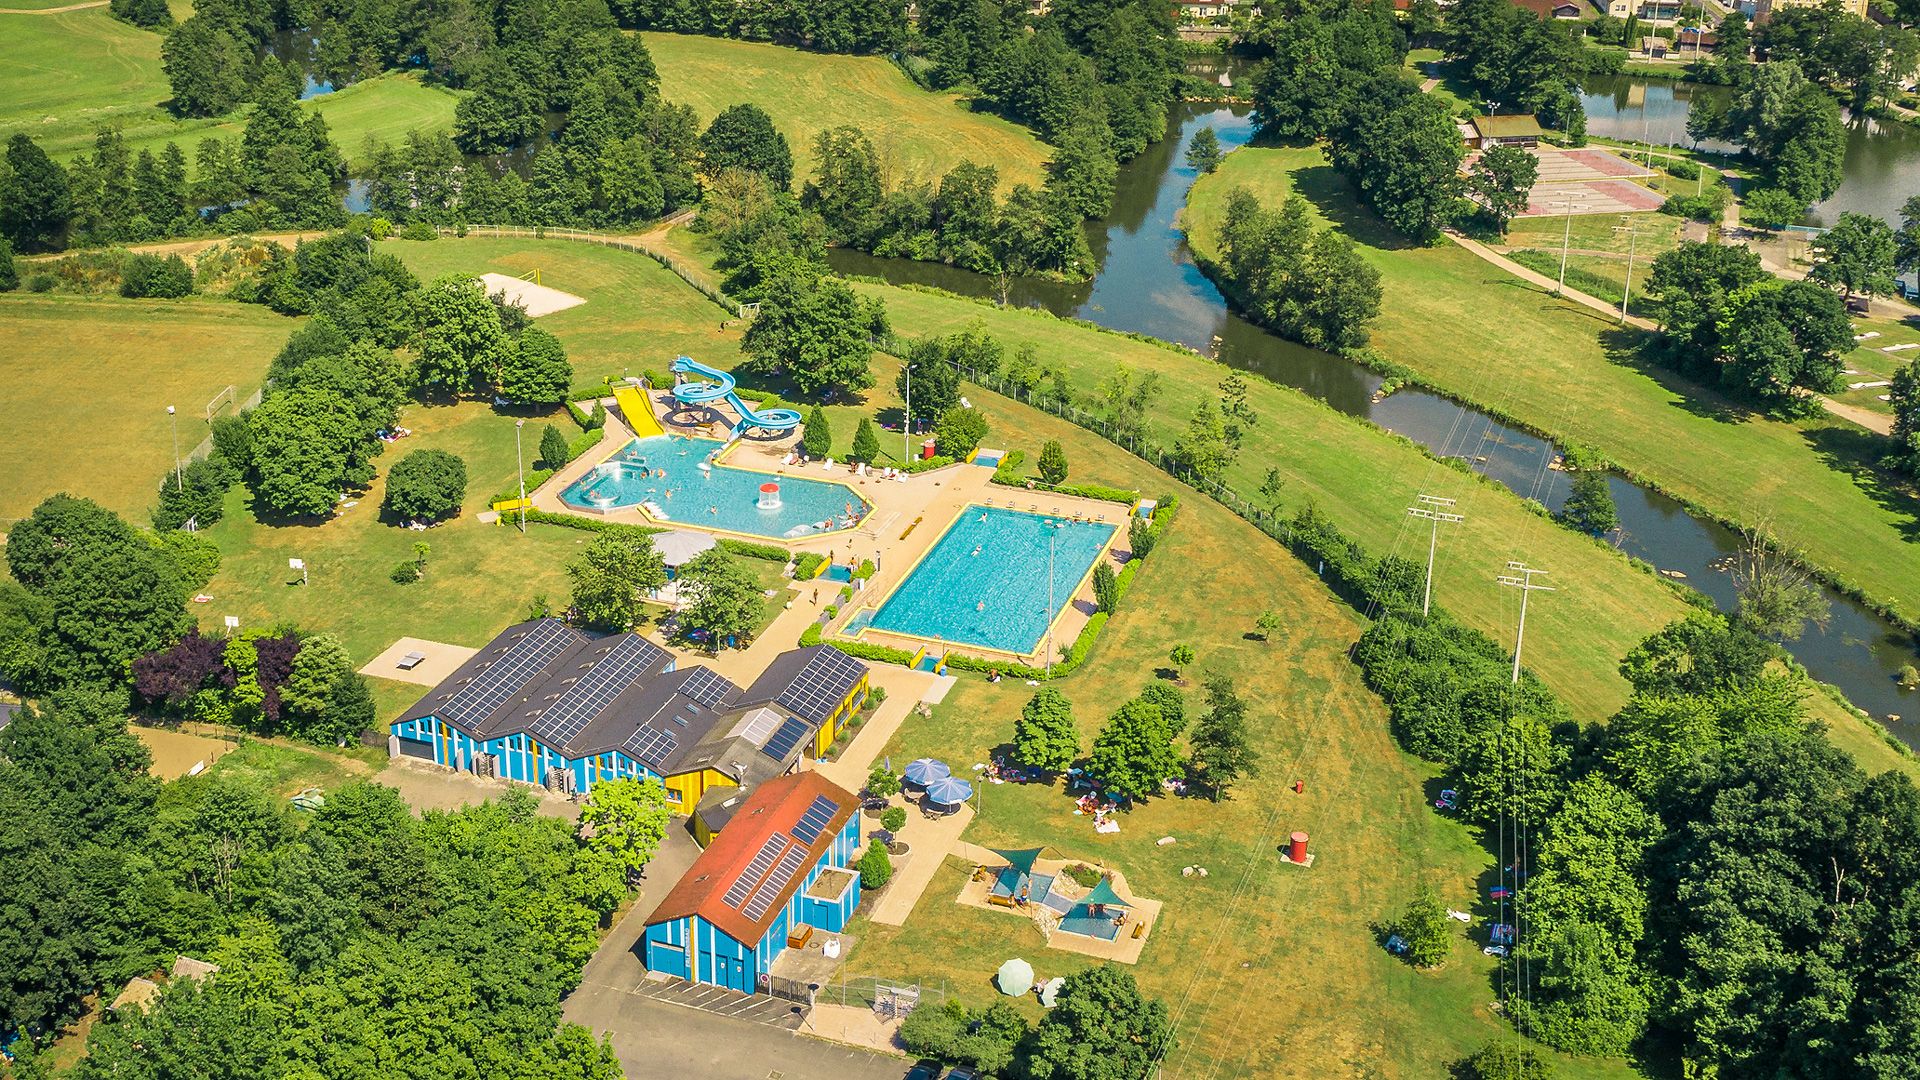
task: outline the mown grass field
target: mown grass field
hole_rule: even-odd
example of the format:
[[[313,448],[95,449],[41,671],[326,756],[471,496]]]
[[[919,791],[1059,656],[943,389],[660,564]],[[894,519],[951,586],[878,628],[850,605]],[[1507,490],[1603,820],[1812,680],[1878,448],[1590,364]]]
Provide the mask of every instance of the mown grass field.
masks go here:
[[[1145,991],[1165,1001],[1178,1026],[1178,1044],[1162,1063],[1168,1080],[1214,1077],[1443,1076],[1449,1063],[1512,1031],[1490,1012],[1492,960],[1461,932],[1444,968],[1418,972],[1383,951],[1378,926],[1395,918],[1418,883],[1431,884],[1450,907],[1489,914],[1479,896],[1493,861],[1471,830],[1430,810],[1431,768],[1397,750],[1386,733],[1386,713],[1343,654],[1363,624],[1295,558],[1217,505],[1188,492],[1173,528],[1150,557],[1084,668],[1058,685],[1073,704],[1085,747],[1114,708],[1155,679],[1173,642],[1189,642],[1199,657],[1188,673],[1189,710],[1200,708],[1199,671],[1229,673],[1252,708],[1248,724],[1261,757],[1256,773],[1218,805],[1199,798],[1156,798],[1120,817],[1121,832],[1100,836],[1057,785],[985,785],[967,841],[996,848],[1047,845],[1046,857],[1086,859],[1122,870],[1135,893],[1166,902],[1134,973]],[[1072,973],[1093,961],[1046,947],[1030,920],[954,904],[967,865],[950,857],[902,928],[862,923],[847,971],[939,980],[975,1009],[1001,999],[989,979],[1006,957],[1023,956],[1043,979]],[[966,677],[928,720],[911,716],[885,751],[896,761],[932,755],[965,772],[1011,739],[1014,721],[1033,688]],[[1094,462],[1087,478],[1165,491],[1166,478],[1128,457]],[[1558,1077],[1631,1077],[1624,1062],[1559,1058]],[[1296,829],[1309,832],[1316,863],[1305,871],[1279,863],[1275,849]],[[1027,437],[1086,441],[1086,436],[1055,419],[1022,412]],[[1264,608],[1277,609],[1285,627],[1269,644],[1246,635]],[[1041,1010],[1029,996],[1016,1004],[1036,1020]],[[1208,877],[1182,877],[1183,866],[1207,867]]]
[[[1196,249],[1209,252],[1227,193],[1242,184],[1273,205],[1297,189],[1321,217],[1354,238],[1382,273],[1386,297],[1372,337],[1374,346],[1442,390],[1553,434],[1598,447],[1627,471],[1728,521],[1752,521],[1765,514],[1785,541],[1804,549],[1810,560],[1909,618],[1920,617],[1920,563],[1912,543],[1920,530],[1920,504],[1866,466],[1884,454],[1882,439],[1841,421],[1779,422],[1652,366],[1637,356],[1638,333],[1620,331],[1604,315],[1561,301],[1496,269],[1458,247],[1406,248],[1355,202],[1316,149],[1253,149],[1238,151],[1192,190],[1186,220]]]
[[[178,408],[180,451],[184,455],[208,435],[203,406],[229,384],[242,400],[256,388],[270,360],[295,324],[262,307],[209,301],[140,300],[15,292],[0,296],[0,383],[8,413],[9,437],[0,444],[0,518],[23,518],[46,496],[62,491],[86,495],[144,526],[161,476],[173,466],[173,433],[165,407]]]
[[[778,46],[687,35],[643,33],[643,39],[659,71],[662,94],[672,102],[692,105],[704,125],[731,105],[751,102],[764,108],[793,147],[796,188],[812,175],[812,142],[819,132],[845,124],[864,129],[881,155],[890,187],[911,178],[933,182],[963,159],[999,169],[1002,196],[1019,181],[1039,186],[1048,150],[1024,128],[989,114],[972,112],[960,95],[925,92],[886,58],[825,55]]]
[[[0,141],[22,132],[34,137],[48,153],[60,161],[91,150],[95,134],[104,127],[118,126],[132,151],[161,148],[168,140],[178,142],[192,161],[194,145],[203,137],[236,137],[243,129],[247,105],[228,117],[186,120],[176,118],[163,107],[172,94],[159,60],[163,35],[113,20],[103,7],[48,15],[0,15]],[[410,130],[434,131],[451,127],[457,93],[423,84],[416,73],[390,73],[301,104],[326,116],[335,141],[351,160],[359,160],[367,135],[395,141]]]

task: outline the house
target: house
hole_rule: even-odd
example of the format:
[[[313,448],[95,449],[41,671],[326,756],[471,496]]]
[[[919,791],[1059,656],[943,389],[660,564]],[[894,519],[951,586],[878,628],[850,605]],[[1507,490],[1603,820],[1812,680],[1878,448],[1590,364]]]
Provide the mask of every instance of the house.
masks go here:
[[[1234,6],[1229,0],[1186,0],[1177,5],[1182,15],[1189,20],[1210,20],[1216,17],[1230,14]]]
[[[109,1006],[109,1011],[117,1013],[124,1009],[134,1007],[144,1008],[160,994],[162,988],[154,980],[142,977],[134,977]],[[184,979],[197,981],[218,972],[221,967],[211,963],[179,955],[172,966],[168,982]]]
[[[1553,19],[1579,19],[1582,14],[1582,7],[1571,0],[1513,0],[1516,5],[1532,11],[1544,20]]]
[[[1755,6],[1754,17],[1756,21],[1764,20],[1773,10],[1794,7],[1820,7],[1825,0],[1758,0]],[[1868,0],[1841,0],[1842,8],[1844,12],[1863,19],[1870,18]]]
[[[421,699],[390,726],[389,752],[465,771],[585,794],[599,779],[655,777],[665,786],[670,807],[689,815],[710,789],[745,788],[787,773],[804,754],[823,755],[865,700],[869,685],[867,665],[825,644],[783,653],[746,691],[707,667],[678,668],[672,655],[637,634],[591,635],[550,617],[511,626]]]
[[[1485,150],[1502,145],[1528,147],[1536,147],[1543,132],[1533,114],[1479,116],[1471,118],[1472,134],[1467,140],[1470,148]]]
[[[739,803],[723,835],[705,850],[648,919],[642,945],[642,961],[648,971],[753,994],[767,987],[781,952],[794,940],[803,942],[813,933],[836,934],[843,930],[859,901],[859,874],[850,868],[860,849],[859,800],[814,772],[803,772],[765,782]]]

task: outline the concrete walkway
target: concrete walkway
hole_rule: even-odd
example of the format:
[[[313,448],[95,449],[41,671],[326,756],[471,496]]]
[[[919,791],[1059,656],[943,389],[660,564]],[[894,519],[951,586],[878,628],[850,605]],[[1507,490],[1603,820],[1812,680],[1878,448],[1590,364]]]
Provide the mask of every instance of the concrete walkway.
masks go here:
[[[903,925],[975,813],[970,805],[965,805],[956,813],[931,820],[914,809],[909,809],[909,820],[898,834],[900,841],[908,844],[910,849],[902,864],[897,865],[893,879],[875,905],[870,917],[873,922],[893,926]]]

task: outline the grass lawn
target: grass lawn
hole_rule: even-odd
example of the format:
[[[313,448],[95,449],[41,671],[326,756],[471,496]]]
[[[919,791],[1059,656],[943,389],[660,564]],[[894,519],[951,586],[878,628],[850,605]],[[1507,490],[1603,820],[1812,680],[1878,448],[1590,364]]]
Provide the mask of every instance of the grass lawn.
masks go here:
[[[964,158],[999,169],[1002,196],[1019,181],[1039,186],[1048,150],[1027,129],[989,114],[972,112],[960,94],[926,92],[886,58],[825,55],[783,47],[700,36],[644,33],[642,37],[658,68],[664,98],[694,107],[704,125],[729,106],[751,102],[764,108],[793,147],[796,188],[813,174],[812,144],[817,133],[844,124],[864,129],[880,154],[889,189],[909,178],[933,182]]]
[[[265,740],[241,734],[239,746],[219,758],[210,769],[212,773],[241,780],[269,794],[286,797],[315,786],[329,791],[376,772],[386,764],[387,756],[384,750],[351,745],[346,749],[317,748],[276,740]]]
[[[192,163],[194,146],[202,137],[234,137],[242,131],[247,106],[225,118],[181,120],[162,108],[172,94],[159,60],[163,35],[115,21],[104,7],[44,16],[0,15],[0,141],[25,131],[58,161],[90,151],[97,130],[118,125],[131,150],[158,149],[170,140],[178,142]],[[394,141],[411,129],[436,130],[451,127],[457,93],[423,84],[416,73],[390,73],[301,104],[326,116],[335,141],[350,159],[360,159],[367,134]]]
[[[1920,618],[1920,559],[1915,559],[1916,501],[1867,467],[1884,452],[1882,439],[1841,421],[1778,422],[1644,362],[1635,353],[1639,334],[1619,331],[1604,315],[1558,300],[1489,266],[1456,245],[1426,249],[1401,246],[1371,214],[1355,205],[1340,177],[1311,148],[1238,150],[1194,188],[1186,217],[1195,246],[1208,252],[1227,193],[1243,183],[1272,205],[1296,187],[1322,216],[1360,243],[1367,259],[1382,271],[1386,296],[1372,342],[1388,358],[1408,366],[1437,388],[1550,433],[1596,446],[1628,472],[1731,522],[1768,514],[1785,540],[1804,549],[1812,561],[1908,618]]]
[[[541,318],[540,325],[562,339],[575,368],[576,386],[646,368],[664,370],[674,357],[685,355],[726,368],[737,362],[742,327],[719,328],[727,313],[651,259],[615,249],[564,240],[497,239],[472,236],[431,241],[389,241],[383,249],[399,256],[423,281],[451,272],[496,272],[517,276],[539,269],[544,285],[587,298],[587,303]]]
[[[1628,214],[1576,214],[1570,220],[1564,216],[1518,218],[1510,222],[1504,247],[1551,249],[1557,254],[1564,238],[1572,250],[1616,252],[1623,261],[1629,253],[1629,236],[1618,229],[1627,223],[1622,218],[1630,218],[1639,238],[1632,243],[1637,266],[1678,245],[1682,220],[1674,216],[1655,212]]]
[[[0,386],[4,386],[11,435],[0,449],[0,519],[25,517],[46,496],[62,491],[84,494],[144,526],[160,479],[173,462],[172,430],[164,406],[177,406],[182,455],[206,438],[204,405],[229,384],[241,400],[251,393],[294,324],[262,307],[210,301],[135,300],[17,292],[0,297]]]
[[[1858,334],[1877,332],[1879,336],[1864,340],[1844,358],[1844,367],[1855,373],[1845,376],[1846,384],[1889,381],[1894,373],[1920,356],[1920,349],[1903,349],[1890,354],[1884,351],[1889,346],[1920,343],[1920,320],[1879,317],[1856,317],[1853,321]],[[1878,386],[1847,390],[1831,396],[1838,401],[1889,416],[1893,415],[1891,405],[1879,397],[1889,393],[1889,387]]]
[[[1493,862],[1471,830],[1428,809],[1431,769],[1391,745],[1384,710],[1343,655],[1362,622],[1318,584],[1311,569],[1222,509],[1189,493],[1173,528],[1146,564],[1083,670],[1058,684],[1073,703],[1085,746],[1115,707],[1153,680],[1173,642],[1190,642],[1198,655],[1187,689],[1191,709],[1199,708],[1198,671],[1229,673],[1252,708],[1248,726],[1261,755],[1257,772],[1220,805],[1196,799],[1155,798],[1120,818],[1121,833],[1098,835],[1058,786],[984,784],[979,816],[965,834],[968,842],[997,847],[1049,846],[1045,857],[1085,859],[1121,869],[1136,893],[1166,902],[1134,973],[1146,992],[1164,1000],[1178,1023],[1178,1044],[1163,1062],[1166,1077],[1326,1076],[1336,1060],[1357,1076],[1434,1076],[1490,1038],[1512,1035],[1490,1011],[1492,961],[1461,933],[1448,962],[1437,972],[1418,972],[1381,949],[1379,924],[1395,918],[1418,882],[1431,883],[1450,907],[1488,914],[1478,896]],[[966,865],[950,857],[902,928],[863,923],[847,971],[940,980],[973,1008],[1001,999],[989,979],[1006,957],[1023,956],[1043,978],[1072,973],[1092,961],[1045,947],[1030,920],[955,905]],[[911,716],[885,751],[896,761],[934,755],[962,772],[1006,742],[1031,687],[964,678],[928,720]],[[1317,861],[1306,871],[1280,864],[1274,850],[1295,829],[1310,833]],[[1560,1058],[1558,1076],[1631,1077],[1624,1062]],[[1103,462],[1109,479],[1156,487],[1166,482],[1140,462]],[[1259,612],[1271,606],[1284,626],[1270,645],[1244,636]],[[1034,1019],[1040,1011],[1029,996],[1016,1004]],[[1207,878],[1181,876],[1192,864],[1208,868]]]

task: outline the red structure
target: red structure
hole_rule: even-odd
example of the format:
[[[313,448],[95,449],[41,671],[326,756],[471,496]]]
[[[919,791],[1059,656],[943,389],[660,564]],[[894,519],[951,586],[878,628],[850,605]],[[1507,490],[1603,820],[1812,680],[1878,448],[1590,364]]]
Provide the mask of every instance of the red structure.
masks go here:
[[[1309,838],[1307,833],[1300,831],[1291,832],[1288,856],[1289,861],[1298,864],[1304,864],[1307,857],[1307,845]]]

